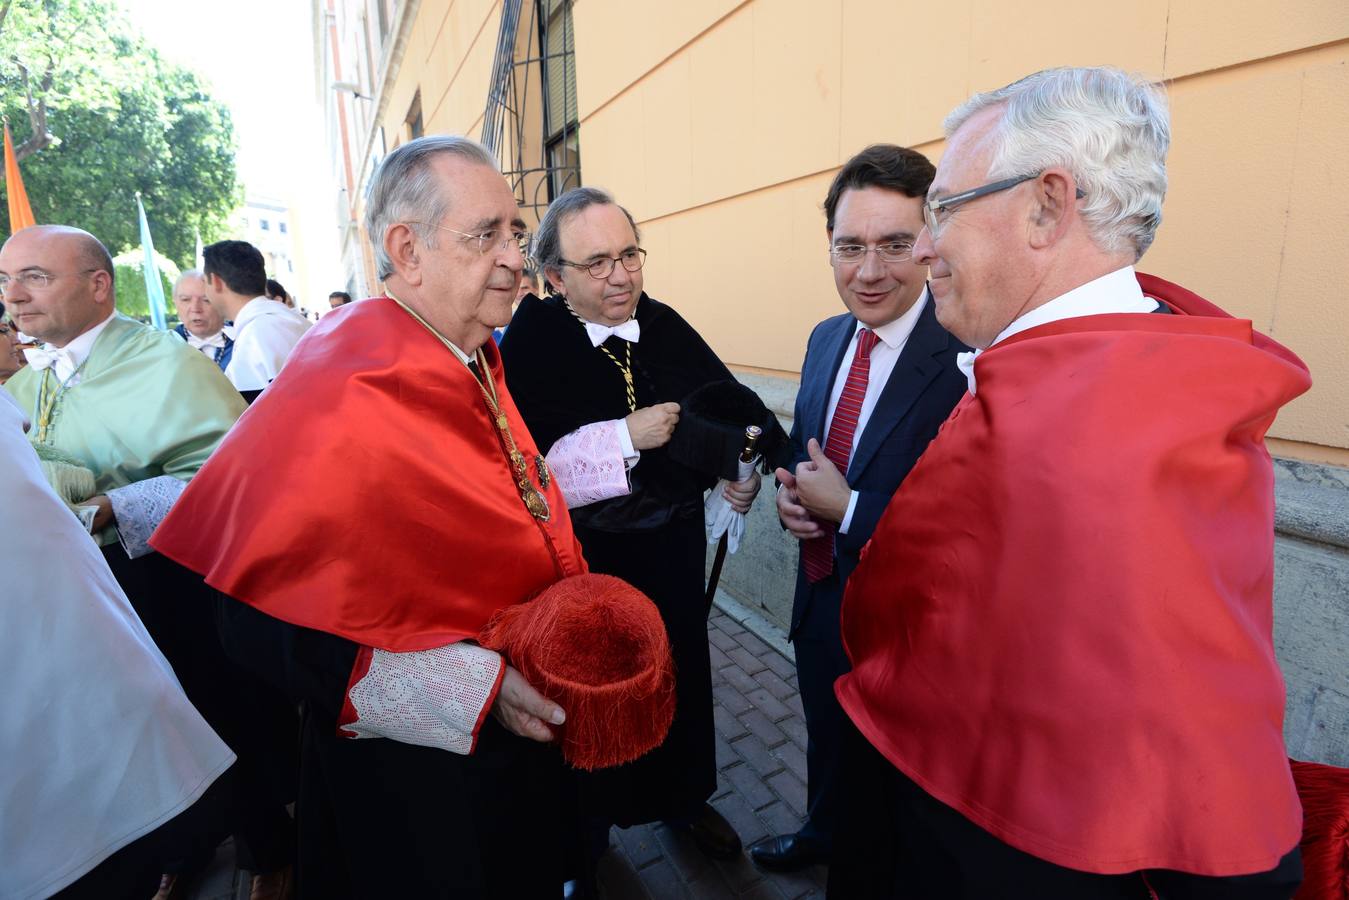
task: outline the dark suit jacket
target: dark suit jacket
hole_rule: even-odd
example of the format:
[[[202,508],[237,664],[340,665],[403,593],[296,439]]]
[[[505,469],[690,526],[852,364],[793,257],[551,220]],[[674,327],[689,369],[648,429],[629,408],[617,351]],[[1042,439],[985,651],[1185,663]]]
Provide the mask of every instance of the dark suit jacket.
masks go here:
[[[799,563],[790,634],[795,636],[808,610],[812,610],[811,623],[826,623],[814,637],[825,638],[838,635],[838,614],[846,579],[858,563],[860,554],[892,496],[966,389],[966,379],[956,366],[955,355],[968,349],[937,323],[933,299],[928,297],[917,323],[901,353],[860,438],[846,474],[849,485],[859,494],[848,533],[835,536],[835,574],[813,585],[808,582]],[[808,458],[806,443],[812,436],[825,445],[825,420],[835,379],[858,323],[850,313],[822,321],[811,334],[803,366],[791,437],[794,456],[792,466]]]

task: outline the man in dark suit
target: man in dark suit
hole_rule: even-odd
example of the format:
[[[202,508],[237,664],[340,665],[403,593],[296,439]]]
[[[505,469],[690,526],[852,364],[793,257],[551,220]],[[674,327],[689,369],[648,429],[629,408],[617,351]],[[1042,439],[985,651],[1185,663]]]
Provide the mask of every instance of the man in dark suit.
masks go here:
[[[956,354],[967,349],[938,324],[926,285],[926,268],[911,260],[912,248],[923,225],[922,204],[935,170],[921,153],[892,145],[872,145],[848,161],[835,177],[824,204],[836,286],[848,312],[821,322],[809,338],[791,436],[795,454],[791,472],[778,468],[778,510],[784,526],[800,541],[801,551],[790,636],[795,644],[800,689],[807,725],[808,817],[799,833],[768,837],[749,848],[752,859],[766,869],[793,870],[830,859],[835,824],[841,738],[846,719],[833,693],[833,683],[849,669],[840,638],[839,615],[845,583],[893,494],[966,389],[965,379],[955,364]]]

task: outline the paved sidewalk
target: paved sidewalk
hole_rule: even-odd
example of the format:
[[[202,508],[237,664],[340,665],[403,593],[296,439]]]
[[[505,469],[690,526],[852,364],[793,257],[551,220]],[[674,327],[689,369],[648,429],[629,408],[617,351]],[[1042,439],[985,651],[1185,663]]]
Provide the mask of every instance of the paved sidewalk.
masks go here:
[[[801,824],[806,802],[805,727],[793,661],[720,610],[715,608],[708,627],[713,673],[714,712],[717,734],[718,789],[711,802],[736,828],[746,846],[767,835],[795,831]],[[826,871],[822,866],[788,876],[761,872],[744,856],[728,862],[709,860],[686,837],[658,824],[612,830],[610,850],[602,858],[599,869],[602,900],[666,900],[740,898],[787,900],[824,897]],[[193,900],[247,900],[248,879],[232,870],[233,849],[227,844],[222,848]]]

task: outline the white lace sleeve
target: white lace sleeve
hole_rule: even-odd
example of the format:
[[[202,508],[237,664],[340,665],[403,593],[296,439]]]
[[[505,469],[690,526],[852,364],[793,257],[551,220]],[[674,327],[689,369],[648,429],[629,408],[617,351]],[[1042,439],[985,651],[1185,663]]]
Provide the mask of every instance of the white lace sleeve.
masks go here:
[[[153,552],[147,541],[168,513],[186,486],[186,482],[172,476],[163,475],[132,483],[123,487],[111,489],[107,492],[122,545],[130,558],[137,558]]]
[[[343,712],[339,720],[339,733],[349,737],[364,738],[382,737],[406,743],[439,748],[465,756],[473,751],[481,724],[494,701],[505,669],[501,655],[464,641],[429,650],[398,653],[363,647],[357,659]]]
[[[627,456],[627,448],[631,446],[624,420],[618,419],[586,425],[557,440],[547,454],[547,462],[557,481],[569,509],[628,494],[631,489],[628,472],[640,455],[634,450]]]

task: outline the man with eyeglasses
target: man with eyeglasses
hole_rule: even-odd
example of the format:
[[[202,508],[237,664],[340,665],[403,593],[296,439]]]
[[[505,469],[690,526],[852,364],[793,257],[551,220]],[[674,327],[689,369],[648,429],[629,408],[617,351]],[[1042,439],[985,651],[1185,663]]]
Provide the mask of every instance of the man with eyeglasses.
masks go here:
[[[829,860],[835,842],[842,741],[846,720],[833,692],[834,681],[849,669],[838,629],[839,607],[848,578],[886,505],[965,389],[954,363],[956,352],[965,349],[938,324],[926,285],[926,268],[911,258],[922,223],[921,206],[935,169],[926,157],[914,150],[877,143],[848,160],[833,179],[824,202],[826,232],[836,288],[848,312],[821,322],[810,335],[795,406],[792,470],[778,469],[777,504],[781,522],[801,546],[791,628],[807,731],[808,818],[798,832],[767,837],[750,848],[751,859],[767,869],[790,871]]]
[[[251,401],[275,378],[296,344],[311,325],[304,316],[286,304],[268,296],[268,282],[263,255],[247,241],[225,240],[207,246],[203,252],[203,273],[206,297],[232,325],[234,344],[230,361],[224,373],[240,392]]]
[[[500,345],[511,389],[561,488],[592,571],[618,576],[638,587],[655,602],[666,625],[675,661],[677,707],[666,742],[647,756],[620,769],[585,774],[581,786],[591,861],[606,847],[610,825],[630,826],[660,820],[689,833],[704,854],[731,859],[742,850],[736,831],[708,801],[717,783],[704,578],[706,547],[702,493],[716,482],[673,460],[666,450],[680,416],[679,402],[704,385],[734,378],[708,345],[673,308],[644,294],[644,251],[633,217],[606,192],[585,186],[554,199],[539,227],[534,257],[550,289],[550,297],[525,296]],[[756,474],[726,489],[733,508],[746,512],[760,488]]]
[[[217,590],[226,648],[303,705],[299,800],[299,885],[303,896],[332,900],[379,897],[515,898],[555,896],[564,880],[558,834],[562,762],[551,742],[567,713],[535,690],[502,656],[473,642],[493,615],[586,568],[559,490],[507,389],[491,330],[508,322],[529,238],[509,185],[484,147],[462,137],[428,136],[405,143],[386,157],[371,181],[365,222],[385,293],[323,318],[210,461],[153,538],[157,549],[204,575]]]
[[[294,728],[294,709],[275,699],[222,655],[208,593],[198,577],[151,550],[148,538],[245,408],[241,398],[213,363],[172,334],[156,331],[115,312],[113,264],[104,245],[84,230],[48,224],[20,230],[0,248],[0,292],[19,327],[44,343],[26,352],[30,364],[4,385],[33,421],[29,439],[76,460],[94,476],[96,494],[82,502],[97,509],[90,529],[114,575],[198,710],[238,755],[237,786],[211,818],[216,826],[211,840],[194,848],[193,857],[210,859],[217,843],[233,830],[241,863],[259,874],[281,873],[290,863],[293,837],[282,791],[273,791],[273,743],[264,722]],[[160,859],[165,868],[187,871],[197,859]],[[36,566],[65,564],[54,559],[33,561]]]
[[[937,319],[974,350],[959,363],[970,388],[895,496],[852,577],[842,611],[842,634],[853,669],[836,685],[840,702],[854,725],[845,752],[844,812],[828,889],[830,897],[1289,898],[1300,880],[1300,809],[1281,737],[1285,694],[1272,643],[1273,477],[1263,438],[1279,408],[1311,385],[1306,368],[1292,353],[1188,290],[1134,270],[1161,222],[1171,124],[1162,90],[1116,69],[1050,69],[971,99],[947,117],[947,145],[930,190],[914,260],[929,266]]]

